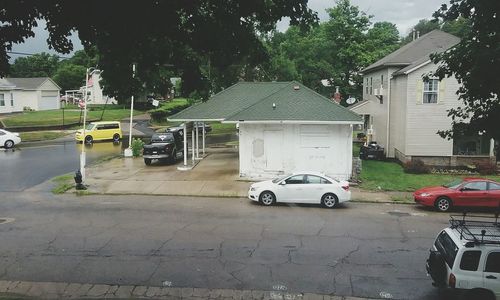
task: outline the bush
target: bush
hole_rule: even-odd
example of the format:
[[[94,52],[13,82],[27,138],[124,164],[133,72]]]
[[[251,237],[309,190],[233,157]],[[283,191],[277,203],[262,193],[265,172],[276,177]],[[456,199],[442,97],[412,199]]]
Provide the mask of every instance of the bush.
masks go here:
[[[497,165],[489,162],[486,163],[484,163],[478,164],[476,168],[480,175],[492,175],[496,174],[497,170]]]
[[[144,144],[144,143],[141,139],[135,138],[134,138],[131,145],[132,151],[133,156],[135,157],[139,157],[141,154]]]
[[[406,162],[406,163],[403,164],[404,171],[407,173],[416,174],[426,174],[430,172],[430,168],[421,160],[417,159]]]

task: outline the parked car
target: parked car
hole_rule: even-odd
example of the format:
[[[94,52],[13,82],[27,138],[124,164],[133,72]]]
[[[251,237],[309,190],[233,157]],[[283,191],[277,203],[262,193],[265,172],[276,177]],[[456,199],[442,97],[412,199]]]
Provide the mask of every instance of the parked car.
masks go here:
[[[349,183],[346,181],[339,181],[320,173],[312,172],[307,172],[283,176],[275,179],[252,184],[249,190],[248,195],[249,199],[260,202],[262,205],[269,206],[277,202],[300,203],[314,203],[321,204],[328,208],[332,208],[343,202],[351,200],[351,193],[349,190]]]
[[[165,132],[167,133],[154,134],[151,139],[150,143],[143,146],[143,155],[144,161],[146,165],[151,165],[152,161],[154,160],[174,162],[180,154],[184,155],[183,150],[183,139],[181,135],[177,132]]]
[[[182,123],[177,126],[170,127],[166,129],[166,132],[177,132],[181,135],[183,135],[184,125],[184,123]],[[198,132],[201,133],[203,132],[203,122],[194,122],[193,126],[194,128],[197,124],[198,126]],[[205,123],[205,133],[211,132],[212,130],[212,128],[210,124]]]
[[[119,142],[123,135],[120,125],[120,122],[116,121],[110,121],[104,122],[93,122],[87,125],[85,132],[85,138],[83,133],[83,129],[77,130],[75,136],[75,140],[81,142],[85,141],[85,143],[90,144],[94,142],[94,141],[111,140],[114,142]]]
[[[364,160],[371,159],[375,159],[379,160],[385,158],[384,149],[385,148],[380,145],[378,145],[376,141],[372,141],[368,145],[364,146],[366,145],[361,146],[360,150],[359,157]]]
[[[7,149],[13,148],[17,144],[21,143],[21,139],[19,135],[19,133],[10,132],[6,130],[0,129],[0,147],[3,147]]]
[[[428,187],[417,190],[413,194],[415,202],[427,206],[434,206],[438,211],[446,212],[455,206],[468,207],[480,206],[481,207],[500,207],[500,183],[491,180],[480,178],[465,178],[465,179],[457,180],[445,185],[433,187]]]
[[[439,233],[430,251],[426,266],[427,272],[433,280],[433,285],[448,292],[453,299],[472,299],[491,300],[500,299],[500,231],[498,213],[496,217],[478,216],[469,216],[465,214],[461,216],[451,216],[450,227],[446,228]]]

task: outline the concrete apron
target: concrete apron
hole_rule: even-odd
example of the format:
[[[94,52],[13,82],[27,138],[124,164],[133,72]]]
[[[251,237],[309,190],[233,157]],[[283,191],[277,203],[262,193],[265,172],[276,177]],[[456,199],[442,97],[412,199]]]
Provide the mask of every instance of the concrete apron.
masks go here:
[[[184,162],[180,159],[174,164],[168,164],[156,162],[149,166],[145,165],[142,158],[120,158],[87,168],[87,183],[89,187],[88,191],[92,193],[105,194],[118,194],[157,195],[182,196],[231,197],[247,197],[248,190],[252,182],[239,177],[239,161],[237,149],[226,149],[209,148],[205,158],[197,162],[195,168],[185,171],[176,169]],[[392,201],[390,192],[370,192],[354,187],[350,190],[352,191],[352,201],[388,203]]]
[[[217,197],[246,197],[251,182],[241,181],[239,175],[238,153],[229,149],[227,150],[212,151],[191,170],[187,171],[181,171],[176,168],[182,164],[182,159],[173,165],[156,162],[149,166],[145,165],[142,158],[125,158],[115,159],[87,169],[87,183],[89,187],[89,192],[103,194],[137,194],[160,195],[202,196]]]

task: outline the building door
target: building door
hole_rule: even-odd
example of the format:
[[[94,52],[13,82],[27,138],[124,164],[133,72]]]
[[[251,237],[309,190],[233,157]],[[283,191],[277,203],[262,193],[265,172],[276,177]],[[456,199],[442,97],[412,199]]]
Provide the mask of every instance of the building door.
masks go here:
[[[264,150],[266,158],[266,171],[283,171],[283,130],[265,130],[264,133]]]
[[[38,106],[38,110],[43,110],[58,109],[59,107],[59,95],[58,91],[42,91],[40,101]]]

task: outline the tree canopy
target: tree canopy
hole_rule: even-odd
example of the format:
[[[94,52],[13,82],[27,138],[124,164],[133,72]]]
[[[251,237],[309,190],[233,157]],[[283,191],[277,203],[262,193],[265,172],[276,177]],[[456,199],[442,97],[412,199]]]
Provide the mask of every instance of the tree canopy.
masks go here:
[[[208,0],[186,1],[182,0],[164,1],[64,1],[60,0],[46,1],[25,0],[17,1],[1,0],[0,6],[0,76],[6,75],[8,68],[8,56],[6,51],[11,50],[13,43],[19,43],[34,35],[33,30],[39,19],[45,19],[49,34],[48,45],[61,53],[67,53],[72,50],[73,45],[68,38],[72,31],[76,31],[85,49],[94,47],[100,55],[96,66],[103,71],[102,76],[106,83],[105,92],[120,99],[127,97],[139,90],[157,85],[158,73],[170,68],[182,74],[184,90],[189,91],[207,83],[200,66],[209,58],[213,69],[222,70],[243,59],[254,65],[265,57],[264,47],[258,37],[258,33],[272,30],[278,20],[285,16],[290,17],[291,24],[306,27],[317,21],[316,14],[307,7],[307,0],[262,0],[250,1],[236,0],[214,1]],[[136,77],[132,78],[132,63],[138,64]]]
[[[40,53],[25,57],[20,57],[15,60],[10,69],[9,75],[12,77],[51,77],[55,72],[57,70],[59,59],[56,55],[51,55],[47,53]]]
[[[456,22],[464,22],[463,19],[468,20],[469,28],[462,31],[464,35],[461,41],[455,46],[447,51],[432,56],[432,61],[440,66],[435,73],[439,78],[454,76],[461,85],[457,93],[464,104],[457,108],[449,110],[449,115],[452,119],[454,130],[440,132],[443,137],[455,137],[462,134],[475,134],[479,132],[488,137],[500,140],[500,104],[499,100],[500,90],[500,41],[500,1],[453,0],[450,5],[444,5],[434,15],[437,19],[449,24]]]
[[[365,67],[393,51],[399,47],[399,32],[394,24],[387,22],[379,22],[372,25],[369,16],[347,0],[341,0],[336,2],[335,6],[327,10],[330,19],[307,32],[302,31],[296,27],[292,26],[284,33],[275,32],[265,43],[270,54],[270,61],[265,67],[267,71],[266,75],[272,80],[298,80],[328,97],[334,92],[335,86],[339,86],[341,94],[346,98],[350,95],[360,97],[362,93],[362,78],[360,71]],[[329,80],[329,86],[323,86],[321,80]]]

